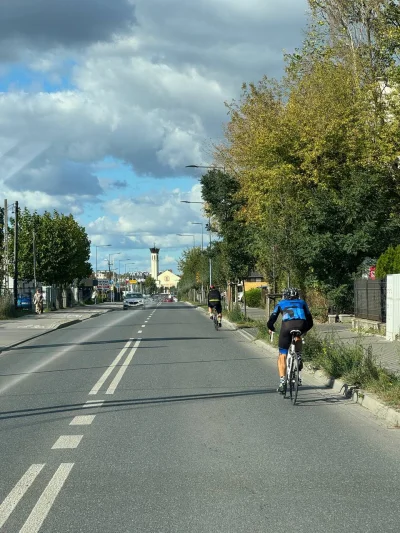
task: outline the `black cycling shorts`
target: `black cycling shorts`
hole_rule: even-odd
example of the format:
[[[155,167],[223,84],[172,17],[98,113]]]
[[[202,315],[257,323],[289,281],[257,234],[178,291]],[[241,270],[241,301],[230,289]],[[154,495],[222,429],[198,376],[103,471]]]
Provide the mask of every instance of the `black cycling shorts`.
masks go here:
[[[222,314],[222,307],[221,302],[209,302],[209,306],[211,309],[215,307],[217,311],[218,314]]]
[[[287,354],[292,338],[290,331],[295,330],[300,330],[303,334],[307,329],[307,321],[302,319],[297,319],[293,320],[290,320],[282,322],[279,338],[279,352]]]

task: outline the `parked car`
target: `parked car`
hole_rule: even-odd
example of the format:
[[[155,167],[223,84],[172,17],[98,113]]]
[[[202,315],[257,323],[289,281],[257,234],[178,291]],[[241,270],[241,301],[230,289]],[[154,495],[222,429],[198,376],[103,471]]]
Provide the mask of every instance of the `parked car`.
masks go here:
[[[123,310],[128,310],[126,309],[142,306],[144,305],[144,301],[143,294],[141,293],[126,293],[123,302]]]
[[[174,301],[173,297],[171,296],[166,296],[165,298],[164,296],[163,302],[169,303],[173,303]]]

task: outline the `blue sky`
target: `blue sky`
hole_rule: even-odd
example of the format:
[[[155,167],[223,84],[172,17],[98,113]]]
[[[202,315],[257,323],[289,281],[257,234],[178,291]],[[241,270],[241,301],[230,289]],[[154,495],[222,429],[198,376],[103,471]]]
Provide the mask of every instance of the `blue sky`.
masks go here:
[[[150,270],[150,247],[154,242],[161,247],[160,268],[177,270],[177,261],[186,247],[193,245],[193,237],[178,237],[177,233],[195,234],[196,246],[201,243],[201,226],[192,222],[206,223],[199,204],[184,204],[181,200],[202,201],[199,185],[200,170],[184,168],[189,164],[209,165],[213,162],[211,145],[222,140],[226,111],[224,102],[240,96],[242,82],[258,81],[264,75],[279,77],[283,72],[283,53],[300,46],[306,22],[307,1],[303,0],[283,0],[276,2],[261,0],[198,0],[195,4],[184,0],[114,0],[111,4],[100,0],[40,0],[3,0],[0,34],[0,156],[2,160],[0,179],[4,198],[36,210],[54,209],[73,214],[85,227],[93,246],[91,260],[94,265],[95,245],[112,244],[106,248],[98,248],[98,266],[104,266],[108,253],[115,253],[123,266],[125,259],[134,260],[138,270]]]

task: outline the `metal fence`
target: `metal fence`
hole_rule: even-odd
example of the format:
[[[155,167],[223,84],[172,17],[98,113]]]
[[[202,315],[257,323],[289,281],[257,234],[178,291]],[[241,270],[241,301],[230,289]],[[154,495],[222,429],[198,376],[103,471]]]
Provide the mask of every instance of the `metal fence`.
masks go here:
[[[385,323],[386,321],[386,280],[359,279],[355,281],[354,288],[355,317]]]

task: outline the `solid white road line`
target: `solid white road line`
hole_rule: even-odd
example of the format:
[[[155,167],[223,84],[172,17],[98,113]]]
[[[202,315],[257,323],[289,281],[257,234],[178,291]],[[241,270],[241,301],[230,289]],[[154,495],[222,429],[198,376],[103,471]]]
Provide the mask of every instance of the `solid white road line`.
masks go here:
[[[25,493],[32,484],[35,479],[45,465],[46,464],[32,464],[28,469],[8,495],[0,505],[0,528],[2,527],[17,505]]]
[[[74,465],[74,463],[62,463],[59,467],[43,492],[19,533],[37,533],[40,529],[54,502]]]
[[[89,395],[93,395],[97,394],[101,387],[112,372],[115,367],[122,358],[125,353],[129,348],[133,339],[132,337],[126,344],[125,346],[117,356],[106,371],[105,371],[101,377],[89,393]]]
[[[83,435],[63,435],[61,436],[60,436],[52,447],[52,449],[70,449],[77,448],[80,442],[83,437]]]
[[[84,415],[80,416],[75,416],[69,425],[90,425],[93,421],[96,415]]]
[[[106,392],[106,394],[114,394],[115,390],[122,378],[130,363],[133,358],[138,347],[142,339],[138,339],[135,343],[123,364],[109,387]]]

